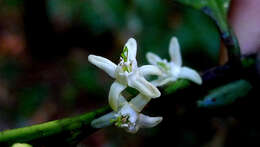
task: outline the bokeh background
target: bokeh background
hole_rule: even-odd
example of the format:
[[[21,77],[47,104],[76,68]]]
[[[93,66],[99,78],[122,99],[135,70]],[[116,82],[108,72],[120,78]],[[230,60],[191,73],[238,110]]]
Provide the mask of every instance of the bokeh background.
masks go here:
[[[208,17],[199,11],[175,3],[171,0],[44,0],[40,1],[30,0],[0,0],[0,130],[20,127],[84,113],[106,105],[109,87],[113,80],[101,70],[90,64],[87,60],[89,53],[103,56],[115,62],[119,62],[119,56],[125,43],[130,37],[134,37],[138,43],[138,51],[137,56],[139,65],[147,64],[145,57],[146,52],[151,51],[169,60],[168,49],[169,41],[172,36],[177,36],[181,46],[184,64],[201,72],[219,64],[220,37],[214,22]],[[136,135],[129,134],[122,130],[112,127],[102,129],[82,141],[78,146],[83,147],[125,147],[154,146],[158,143],[162,145],[183,147],[190,146],[209,146],[216,147],[243,144],[250,145],[258,142],[256,138],[259,137],[259,127],[254,127],[254,118],[246,118],[247,114],[242,114],[243,108],[235,106],[224,111],[206,110],[198,110],[194,108],[189,108],[199,97],[193,97],[193,93],[200,92],[196,89],[187,94],[180,93],[173,96],[164,96],[151,102],[144,111],[155,116],[163,116],[165,120],[156,128],[140,130]],[[252,114],[258,111],[252,110]]]

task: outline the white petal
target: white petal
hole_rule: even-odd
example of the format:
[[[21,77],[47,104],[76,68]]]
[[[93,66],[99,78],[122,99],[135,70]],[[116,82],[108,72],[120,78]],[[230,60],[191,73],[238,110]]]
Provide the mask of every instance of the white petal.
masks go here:
[[[146,115],[140,114],[139,117],[138,124],[140,127],[141,128],[149,128],[153,127],[157,125],[161,122],[163,118],[161,117],[151,117]]]
[[[188,79],[200,85],[201,83],[202,85],[202,80],[199,74],[194,70],[190,68],[186,67],[182,67],[178,76],[178,78]]]
[[[178,41],[176,37],[172,37],[170,42],[169,49],[169,53],[172,63],[173,61],[176,65],[181,66],[182,64],[182,59],[181,55],[180,48]]]
[[[109,104],[111,108],[115,111],[117,111],[119,106],[121,105],[119,104],[121,103],[118,103],[122,101],[120,97],[121,92],[126,88],[126,86],[121,84],[116,81],[111,85],[109,93]]]
[[[132,98],[130,102],[129,103],[133,109],[134,108],[137,112],[141,112],[145,106],[151,99],[151,98],[141,94],[138,94],[136,97]]]
[[[157,87],[160,86],[162,86],[169,83],[169,82],[173,82],[176,81],[176,78],[172,77],[167,77],[163,78],[159,78],[156,80],[151,81],[152,84]]]
[[[96,119],[91,122],[91,126],[94,128],[101,128],[109,126],[113,124],[114,123],[110,120],[117,118],[115,116],[115,112],[111,112],[109,113],[104,115]]]
[[[127,103],[125,104],[124,105],[119,111],[118,114],[121,115],[128,115],[129,116],[128,120],[132,123],[135,123],[138,117],[138,113]]]
[[[118,102],[119,103],[119,107],[122,107],[125,103],[129,103],[128,102],[125,98],[125,97],[120,94]]]
[[[146,57],[149,63],[153,65],[157,65],[157,62],[163,62],[163,61],[160,57],[153,53],[149,52],[146,54]]]
[[[129,81],[129,83],[128,83],[130,87],[137,89],[140,93],[148,97],[155,98],[159,97],[161,94],[159,90],[149,82],[148,81],[144,79],[144,77],[137,76],[133,76]]]
[[[162,74],[161,70],[157,67],[153,65],[143,65],[145,66],[141,66],[139,69],[139,70],[142,74],[143,76],[152,75],[158,75],[158,76],[162,75]]]
[[[131,61],[135,61],[136,60],[137,46],[136,40],[134,38],[130,38],[125,45],[128,49],[128,59]]]
[[[115,76],[116,74],[116,80],[122,84],[123,84],[127,85],[128,81],[128,77],[129,73],[125,71],[124,72],[121,66],[117,66]]]
[[[96,66],[100,68],[110,75],[111,77],[115,78],[115,72],[117,65],[112,62],[109,60],[100,56],[93,55],[89,55],[88,58],[89,62],[90,62]]]
[[[141,128],[138,126],[134,126],[136,127],[129,128],[125,128],[126,131],[130,133],[134,134]]]

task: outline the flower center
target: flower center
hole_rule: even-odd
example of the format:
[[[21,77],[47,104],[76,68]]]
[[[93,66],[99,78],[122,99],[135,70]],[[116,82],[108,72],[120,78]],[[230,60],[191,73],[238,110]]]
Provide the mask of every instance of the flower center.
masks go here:
[[[124,62],[127,62],[128,56],[128,49],[126,45],[123,49],[123,53],[122,51],[121,56]]]
[[[160,68],[164,71],[167,72],[171,69],[169,68],[171,67],[167,66],[168,65],[164,62],[157,62],[157,64],[159,67]]]
[[[130,116],[126,114],[124,115],[120,115],[117,117],[115,118],[117,119],[113,119],[110,121],[115,123],[115,126],[120,127],[121,127],[126,124],[129,124],[131,122],[129,120]]]
[[[123,72],[125,72],[125,71],[129,73],[132,72],[132,68],[133,70],[132,66],[133,68],[132,63],[130,60],[130,62],[126,62],[122,61],[124,62],[121,61],[119,65],[121,66]]]

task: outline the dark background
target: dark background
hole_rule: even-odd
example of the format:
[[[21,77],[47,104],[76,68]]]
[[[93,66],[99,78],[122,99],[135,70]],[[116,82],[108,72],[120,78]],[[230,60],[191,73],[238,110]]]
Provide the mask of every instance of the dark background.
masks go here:
[[[79,114],[93,110],[107,104],[107,98],[109,87],[113,80],[101,70],[90,64],[87,60],[89,53],[103,56],[117,63],[124,44],[129,37],[134,37],[138,43],[138,53],[137,57],[139,65],[147,64],[144,53],[151,51],[163,57],[168,59],[168,46],[171,36],[177,36],[180,42],[184,65],[192,67],[201,73],[209,68],[219,65],[220,36],[214,22],[204,14],[189,7],[185,7],[168,0],[78,0],[43,0],[39,1],[31,0],[0,0],[0,130],[20,127]],[[105,128],[93,134],[80,143],[81,146],[156,146],[156,144],[181,147],[194,146],[208,146],[212,147],[231,146],[252,146],[259,143],[258,109],[256,86],[248,96],[229,106],[215,109],[197,109],[196,101],[202,98],[206,91],[213,87],[219,86],[221,82],[227,82],[241,78],[247,78],[253,81],[254,86],[258,84],[259,79],[255,79],[255,71],[249,70],[238,73],[231,78],[201,87],[195,85],[173,95],[166,95],[152,101],[143,112],[155,116],[163,116],[163,122],[155,128],[141,130],[135,135],[129,134],[122,130],[114,127]]]

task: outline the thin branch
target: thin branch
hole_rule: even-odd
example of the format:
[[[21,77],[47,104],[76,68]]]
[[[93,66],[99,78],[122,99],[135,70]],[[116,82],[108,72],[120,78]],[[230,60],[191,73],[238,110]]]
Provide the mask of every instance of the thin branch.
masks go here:
[[[47,137],[51,137],[55,136],[53,140],[56,140],[59,144],[59,146],[61,142],[65,144],[72,144],[77,143],[77,142],[95,131],[97,130],[93,128],[92,128],[90,124],[92,120],[104,114],[110,110],[108,106],[106,106],[95,111],[84,114],[78,116],[57,120],[52,121],[40,124],[30,126],[22,128],[7,130],[0,132],[0,146],[7,146],[13,144],[11,143],[20,142],[28,142],[40,139],[43,139]],[[55,142],[52,142],[48,139],[45,140],[52,146],[54,146]],[[56,136],[62,135],[62,136],[61,138],[60,138]],[[61,139],[62,138],[62,141],[57,140]]]

